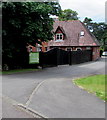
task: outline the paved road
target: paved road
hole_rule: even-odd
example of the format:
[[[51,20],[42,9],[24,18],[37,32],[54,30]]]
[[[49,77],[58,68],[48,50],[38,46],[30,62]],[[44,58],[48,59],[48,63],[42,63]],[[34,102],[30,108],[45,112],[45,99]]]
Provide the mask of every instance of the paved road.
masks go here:
[[[20,108],[21,107],[18,107],[16,103],[7,98],[3,98],[2,101],[2,112],[3,110],[2,114],[3,118],[34,118],[34,116]]]
[[[34,111],[39,114],[49,118],[100,118],[104,118],[105,114],[105,103],[94,95],[90,94],[74,85],[72,80],[76,78],[90,75],[99,74],[104,74],[105,72],[105,61],[106,60],[102,59],[101,60],[94,62],[90,62],[82,64],[75,65],[69,66],[67,65],[50,68],[43,69],[43,70],[31,73],[24,74],[4,75],[3,78],[3,94],[16,101],[20,104],[20,103],[27,107],[28,109],[32,109],[32,111]],[[6,113],[7,112],[3,110],[4,116],[5,118]],[[11,112],[7,113],[10,114],[10,113]],[[6,107],[5,105],[4,108]]]

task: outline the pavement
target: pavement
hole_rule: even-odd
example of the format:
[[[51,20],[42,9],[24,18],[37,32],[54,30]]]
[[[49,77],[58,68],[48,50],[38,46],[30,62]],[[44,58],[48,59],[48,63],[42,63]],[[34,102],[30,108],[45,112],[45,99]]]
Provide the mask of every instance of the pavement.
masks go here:
[[[105,59],[103,58],[99,60],[94,62],[89,62],[81,64],[73,65],[71,66],[67,65],[57,66],[59,67],[46,68],[40,71],[33,72],[20,74],[7,75],[3,75],[2,78],[2,86],[3,100],[2,98],[3,105],[2,110],[4,119],[6,117],[13,118],[19,116],[23,118],[23,117],[30,118],[34,118],[36,114],[38,118],[38,115],[44,118],[105,118],[105,104],[103,100],[101,100],[94,95],[89,93],[73,84],[74,79],[86,76],[98,74],[105,74]],[[26,111],[19,108],[24,108],[31,111],[26,113]],[[14,108],[15,109],[15,113],[13,116],[12,112]],[[31,112],[33,113],[35,114],[31,114]],[[20,112],[16,111],[19,110]],[[7,109],[10,108],[9,110]]]
[[[19,107],[17,105],[14,101],[9,99],[9,98],[6,97],[5,99],[3,96],[2,103],[2,110],[3,108],[2,117],[5,118],[34,118],[34,116],[29,113],[23,109],[22,109]]]

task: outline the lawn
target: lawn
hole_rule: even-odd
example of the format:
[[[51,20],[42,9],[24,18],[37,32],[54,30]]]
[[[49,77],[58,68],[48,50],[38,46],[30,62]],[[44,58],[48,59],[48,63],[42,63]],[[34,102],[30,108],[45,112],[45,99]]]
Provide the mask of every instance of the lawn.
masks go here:
[[[81,87],[91,93],[93,93],[98,97],[107,102],[107,90],[104,88],[107,88],[107,83],[106,79],[107,75],[92,75],[94,76],[89,76],[87,77],[74,80],[74,82],[77,86]]]
[[[25,72],[38,71],[40,69],[15,69],[17,70],[12,70],[4,71],[0,71],[0,74],[8,74],[21,73]]]

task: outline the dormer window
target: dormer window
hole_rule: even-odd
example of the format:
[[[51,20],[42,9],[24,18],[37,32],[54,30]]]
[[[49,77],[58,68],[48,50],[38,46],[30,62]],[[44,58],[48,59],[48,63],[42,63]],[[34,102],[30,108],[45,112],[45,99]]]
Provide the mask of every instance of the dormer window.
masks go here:
[[[56,36],[56,40],[59,40],[57,41],[62,40],[63,40],[63,34],[61,33],[57,33]]]
[[[62,42],[64,40],[65,36],[65,32],[63,28],[64,27],[58,26],[55,32],[55,41],[58,42]]]
[[[80,33],[80,36],[84,36],[85,34],[84,30],[83,32],[82,30]]]

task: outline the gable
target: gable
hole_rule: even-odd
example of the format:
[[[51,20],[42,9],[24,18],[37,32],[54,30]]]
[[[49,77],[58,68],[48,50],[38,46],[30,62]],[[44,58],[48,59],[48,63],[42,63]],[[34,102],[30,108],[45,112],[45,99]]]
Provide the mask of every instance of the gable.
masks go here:
[[[59,29],[57,29],[55,33],[55,34],[57,33],[61,33],[63,32]]]
[[[53,26],[54,30],[53,28],[54,33],[61,33],[63,31],[66,36],[62,44],[60,45],[63,46],[98,46],[100,45],[95,37],[93,37],[93,36],[90,32],[85,26],[83,23],[78,20],[73,20],[71,21],[55,21]],[[59,44],[54,42],[56,41],[52,40],[54,41],[50,41],[49,43],[50,47],[52,44],[52,46],[56,46]],[[84,32],[84,35],[81,35],[81,32]]]
[[[58,26],[55,32],[56,33],[63,33],[61,34],[65,35],[65,32],[63,28],[64,27]]]

